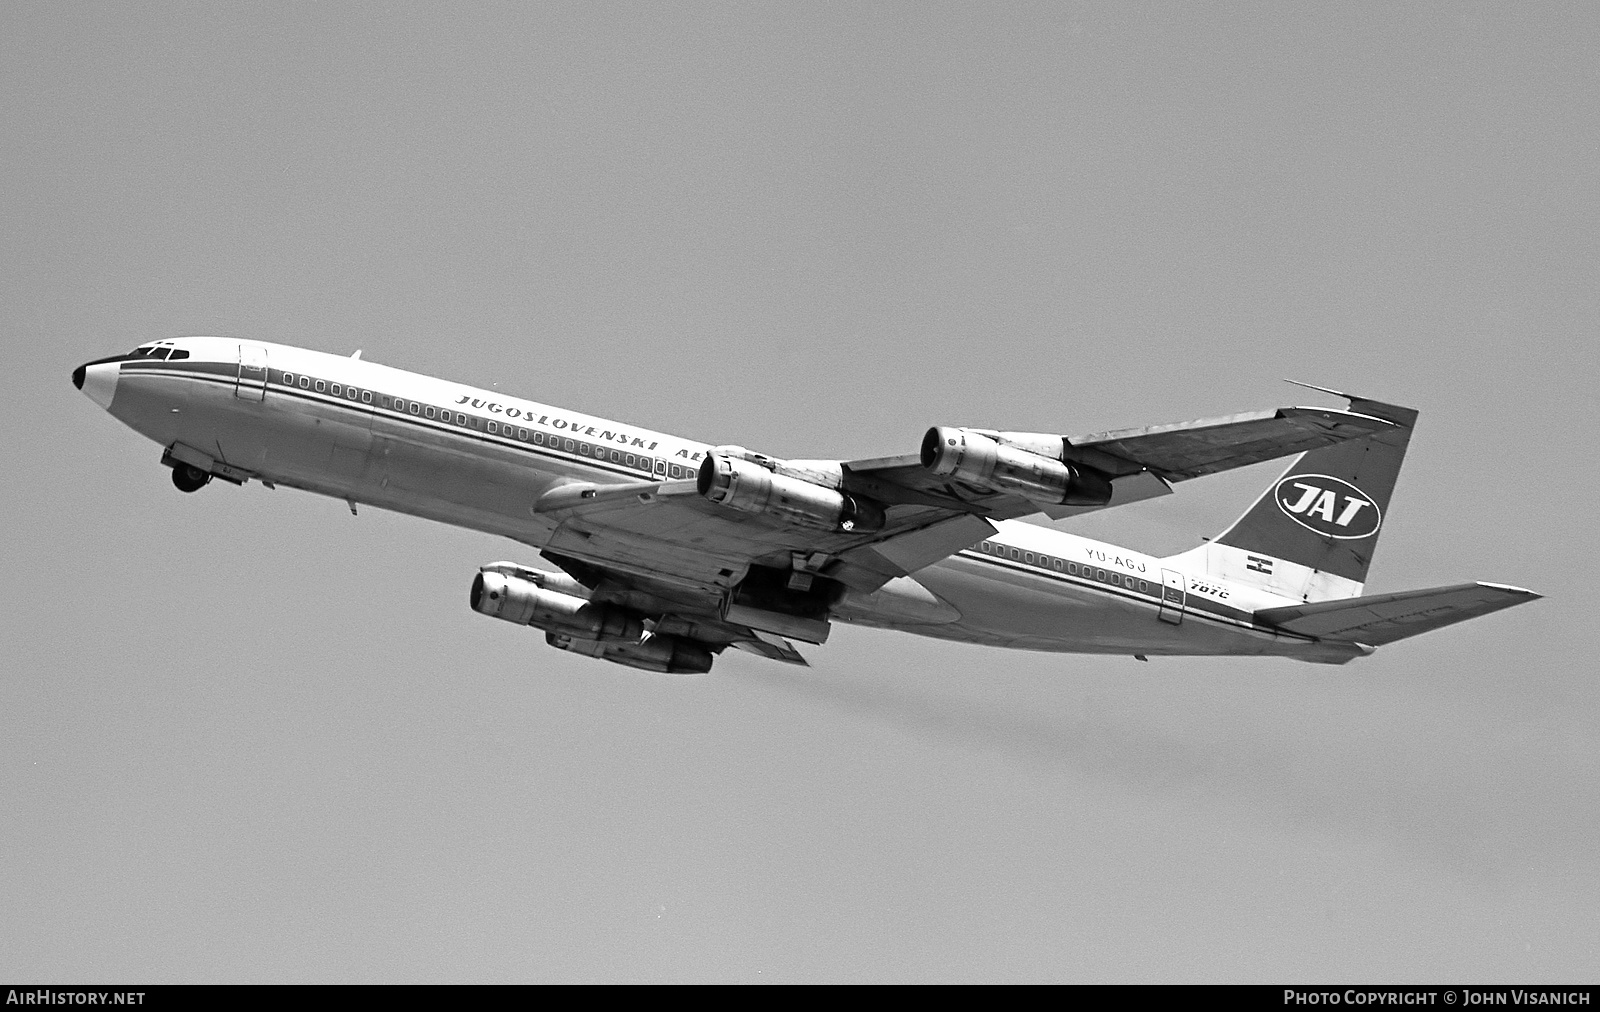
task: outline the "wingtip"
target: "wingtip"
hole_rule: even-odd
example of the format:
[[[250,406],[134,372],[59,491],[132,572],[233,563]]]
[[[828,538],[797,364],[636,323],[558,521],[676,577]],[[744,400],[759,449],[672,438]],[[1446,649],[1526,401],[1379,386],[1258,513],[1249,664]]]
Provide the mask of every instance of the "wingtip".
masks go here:
[[[1407,428],[1413,428],[1420,414],[1417,409],[1348,393],[1330,388],[1285,378],[1284,382],[1304,388],[1343,398],[1348,401],[1351,410],[1375,417],[1379,417],[1393,424]]]
[[[1366,399],[1337,390],[1284,377],[1284,382],[1300,387],[1329,394],[1349,400]]]
[[[1477,581],[1478,586],[1503,592],[1509,594],[1522,597],[1529,601],[1541,599],[1546,596],[1528,589],[1515,586],[1483,581]]]

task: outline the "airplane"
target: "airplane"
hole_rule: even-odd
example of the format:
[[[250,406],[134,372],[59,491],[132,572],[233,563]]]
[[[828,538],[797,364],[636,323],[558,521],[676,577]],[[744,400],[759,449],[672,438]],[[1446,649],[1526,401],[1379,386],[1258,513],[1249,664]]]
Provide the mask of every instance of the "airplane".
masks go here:
[[[785,460],[731,445],[711,445],[361,360],[267,342],[215,337],[152,341],[74,369],[72,384],[120,421],[160,445],[174,486],[191,494],[214,481],[292,487],[336,498],[499,535],[538,550],[553,570],[504,561],[482,566],[470,583],[469,605],[481,614],[539,630],[558,649],[648,671],[703,674],[729,646],[787,664],[808,663],[794,643],[823,644],[836,621],[996,647],[1083,654],[1266,656],[1340,665],[1392,642],[1536,599],[1529,589],[1481,582],[1366,596],[1364,583],[1418,411],[1314,386],[1347,401],[1349,408],[1287,407],[1188,422],[1070,436],[942,425],[928,429],[914,452],[862,460]],[[1232,527],[1190,551],[1162,558],[1019,520],[1037,513],[1058,520],[1169,494],[1176,482],[1295,454],[1299,455]]]

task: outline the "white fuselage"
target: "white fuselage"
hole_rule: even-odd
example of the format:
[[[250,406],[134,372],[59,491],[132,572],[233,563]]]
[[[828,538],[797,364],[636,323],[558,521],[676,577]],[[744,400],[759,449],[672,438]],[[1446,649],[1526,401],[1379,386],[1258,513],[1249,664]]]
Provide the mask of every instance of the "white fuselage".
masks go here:
[[[121,421],[184,459],[213,460],[224,477],[230,468],[248,477],[495,534],[623,572],[656,573],[649,544],[630,545],[623,558],[588,554],[583,542],[562,542],[558,524],[530,508],[547,490],[577,480],[599,484],[691,478],[711,445],[355,359],[285,346],[218,338],[186,338],[162,343],[189,353],[183,360],[137,359],[88,366],[82,389]],[[1278,655],[1338,663],[1360,650],[1278,632],[1251,621],[1255,610],[1301,603],[1262,589],[1208,577],[1193,555],[1162,559],[1032,524],[999,520],[996,535],[869,595],[849,593],[833,616],[840,620],[955,640],[1031,650],[1124,654]]]

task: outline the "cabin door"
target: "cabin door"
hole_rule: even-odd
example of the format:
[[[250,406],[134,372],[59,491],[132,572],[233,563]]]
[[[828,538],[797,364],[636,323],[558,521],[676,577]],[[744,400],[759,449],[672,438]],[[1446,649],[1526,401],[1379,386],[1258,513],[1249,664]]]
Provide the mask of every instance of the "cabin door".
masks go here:
[[[257,401],[264,400],[268,375],[267,350],[263,345],[241,341],[239,345],[239,360],[236,396],[242,399]]]
[[[1162,594],[1159,612],[1159,617],[1162,621],[1176,625],[1182,622],[1186,601],[1186,583],[1183,575],[1175,571],[1162,569]]]

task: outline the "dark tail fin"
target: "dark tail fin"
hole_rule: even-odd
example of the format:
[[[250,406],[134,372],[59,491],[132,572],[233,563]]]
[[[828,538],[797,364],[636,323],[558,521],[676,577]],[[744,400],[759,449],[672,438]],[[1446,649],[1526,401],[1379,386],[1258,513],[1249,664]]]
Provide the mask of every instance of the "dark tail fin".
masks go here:
[[[1412,409],[1342,394],[1350,400],[1351,410],[1396,422],[1396,427],[1363,439],[1314,450],[1301,455],[1234,525],[1210,543],[1188,554],[1204,555],[1206,571],[1218,577],[1253,584],[1309,602],[1360,595],[1418,413]]]

